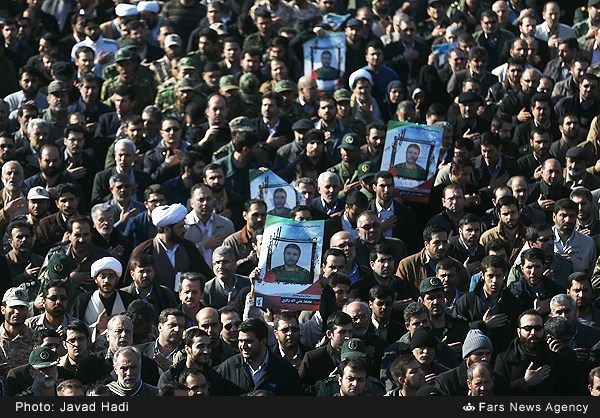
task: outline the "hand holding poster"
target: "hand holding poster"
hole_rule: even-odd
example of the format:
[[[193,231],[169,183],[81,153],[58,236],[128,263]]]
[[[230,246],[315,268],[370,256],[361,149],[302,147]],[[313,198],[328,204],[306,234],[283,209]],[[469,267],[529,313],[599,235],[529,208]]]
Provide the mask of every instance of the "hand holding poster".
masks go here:
[[[440,44],[432,45],[432,51],[436,56],[436,61],[433,65],[437,68],[440,68],[446,63],[449,52],[453,49],[458,47],[458,43],[446,43]]]
[[[269,169],[252,169],[249,171],[250,181],[250,195],[264,201],[267,206],[267,214],[280,216],[289,218],[291,209],[298,205],[305,205],[305,199],[296,189]]]
[[[295,221],[277,216],[267,215],[258,265],[260,272],[259,278],[254,285],[255,295],[255,306],[260,307],[280,308],[295,310],[318,310],[321,291],[321,284],[319,280],[321,262],[322,240],[324,229],[324,221]]]
[[[388,125],[382,159],[381,170],[388,171],[394,175],[394,184],[402,198],[408,201],[427,203],[437,170],[437,163],[440,152],[443,133],[442,127],[390,121]]]

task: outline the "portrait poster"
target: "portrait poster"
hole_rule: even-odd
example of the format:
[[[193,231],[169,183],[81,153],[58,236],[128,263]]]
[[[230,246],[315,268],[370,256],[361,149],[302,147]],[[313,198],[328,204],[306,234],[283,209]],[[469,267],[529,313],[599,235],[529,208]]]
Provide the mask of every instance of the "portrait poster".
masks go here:
[[[264,201],[267,205],[267,214],[280,216],[289,218],[291,209],[298,205],[305,205],[305,198],[291,185],[269,169],[264,170],[254,169],[249,170],[250,184],[250,196]]]
[[[437,170],[437,163],[440,152],[443,133],[442,127],[403,122],[390,121],[387,128],[386,137],[380,170],[391,172],[394,176],[394,186],[398,189],[400,197],[407,201],[428,203],[430,192],[434,182]]]
[[[319,307],[321,288],[321,284],[319,279],[324,228],[324,220],[310,221],[298,221],[271,215],[267,215],[258,264],[260,271],[259,279],[254,283],[255,289],[255,306],[262,308],[275,308],[316,311]]]
[[[345,61],[346,47],[345,34],[342,32],[327,32],[326,36],[322,38],[316,37],[307,41],[303,44],[304,64],[304,74],[313,77],[317,82],[318,89],[320,94],[332,94],[335,89],[341,86],[341,80],[344,75],[346,65]]]
[[[458,47],[458,43],[444,43],[442,44],[432,45],[432,51],[436,56],[436,60],[434,64],[436,68],[442,67],[447,61],[447,57],[450,51],[455,48]]]

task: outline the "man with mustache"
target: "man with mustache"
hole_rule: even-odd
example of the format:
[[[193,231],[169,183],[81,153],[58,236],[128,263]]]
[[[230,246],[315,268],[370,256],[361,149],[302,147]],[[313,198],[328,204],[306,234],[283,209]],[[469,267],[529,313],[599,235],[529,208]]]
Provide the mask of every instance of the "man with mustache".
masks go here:
[[[32,351],[29,357],[29,363],[31,367],[30,372],[33,379],[33,383],[30,387],[15,396],[56,396],[56,386],[58,378],[58,359],[56,353],[50,348],[46,346],[40,346]]]

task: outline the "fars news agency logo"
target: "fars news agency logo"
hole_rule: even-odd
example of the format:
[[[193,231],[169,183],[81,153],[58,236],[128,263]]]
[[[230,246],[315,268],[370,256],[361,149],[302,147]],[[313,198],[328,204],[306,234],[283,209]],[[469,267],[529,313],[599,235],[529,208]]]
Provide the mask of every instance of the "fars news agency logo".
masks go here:
[[[469,402],[466,406],[465,404],[462,409],[466,412],[472,412],[476,410],[476,407],[474,406]]]

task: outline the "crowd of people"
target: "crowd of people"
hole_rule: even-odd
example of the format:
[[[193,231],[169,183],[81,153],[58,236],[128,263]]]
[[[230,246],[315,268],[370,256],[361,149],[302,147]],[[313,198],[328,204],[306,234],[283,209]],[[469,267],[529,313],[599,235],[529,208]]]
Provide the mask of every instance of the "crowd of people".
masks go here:
[[[200,0],[137,1],[103,0],[19,0],[0,3],[0,295],[0,389],[3,396],[434,396],[559,395],[600,396],[600,205],[600,1],[476,0]],[[267,215],[302,221],[323,220],[320,304],[315,312],[256,307],[254,290]],[[438,127],[443,136],[434,174],[429,169],[427,152],[416,143],[406,146],[406,161],[383,161],[388,123],[407,122]],[[269,169],[299,192],[304,203],[287,208],[285,188],[275,190],[273,205],[250,194],[251,171]],[[293,274],[296,283],[311,283],[310,271],[297,265],[302,249],[290,243],[273,277]],[[414,201],[396,188],[398,176],[422,182],[429,193],[427,204]],[[305,56],[304,44],[343,33],[345,47]]]

